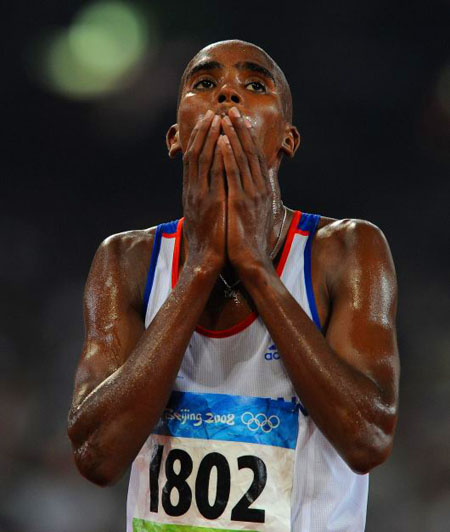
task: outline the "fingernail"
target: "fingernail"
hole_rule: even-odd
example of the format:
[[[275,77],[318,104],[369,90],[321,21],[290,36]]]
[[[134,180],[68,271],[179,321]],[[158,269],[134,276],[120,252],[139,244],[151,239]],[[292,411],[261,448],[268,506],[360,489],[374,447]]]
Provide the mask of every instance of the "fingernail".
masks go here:
[[[230,145],[230,141],[227,135],[223,135],[222,137],[224,142],[229,146]]]
[[[228,125],[231,127],[233,127],[232,123],[229,117],[227,116],[226,115],[223,119],[227,124]]]
[[[215,115],[212,122],[212,126],[215,127],[219,124],[220,120],[220,117],[217,115]]]
[[[211,118],[213,114],[214,114],[212,110],[208,110],[205,115],[206,120],[207,119]]]
[[[245,117],[243,121],[244,123],[247,128],[251,128],[252,126],[251,122],[246,118]]]
[[[240,117],[241,116],[239,111],[236,107],[232,107],[229,112],[230,115],[236,118]]]

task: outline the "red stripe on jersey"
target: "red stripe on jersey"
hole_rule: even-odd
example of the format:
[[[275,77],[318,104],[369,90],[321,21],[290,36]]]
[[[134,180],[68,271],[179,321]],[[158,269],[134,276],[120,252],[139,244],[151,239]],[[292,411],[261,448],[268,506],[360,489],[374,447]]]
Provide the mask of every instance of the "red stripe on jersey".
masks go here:
[[[291,248],[294,236],[296,232],[297,227],[301,217],[301,211],[296,211],[292,220],[288,233],[281,257],[276,270],[279,276],[281,276]]]
[[[184,221],[184,217],[178,221],[177,228],[175,235],[176,239],[175,244],[173,255],[172,268],[172,289],[174,288],[178,280],[179,257],[180,253],[181,236],[182,226]]]
[[[231,336],[243,330],[252,323],[253,323],[258,316],[257,312],[252,312],[252,313],[235,325],[227,329],[219,330],[210,330],[203,327],[199,325],[196,326],[196,331],[206,336],[214,338],[222,338]]]

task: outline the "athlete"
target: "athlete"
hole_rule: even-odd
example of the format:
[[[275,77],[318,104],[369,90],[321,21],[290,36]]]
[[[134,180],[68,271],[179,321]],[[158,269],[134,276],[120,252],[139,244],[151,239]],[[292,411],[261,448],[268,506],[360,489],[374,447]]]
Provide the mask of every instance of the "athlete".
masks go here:
[[[291,93],[283,72],[268,54],[254,44],[234,40],[215,43],[201,50],[188,64],[181,81],[176,124],[169,128],[167,142],[170,157],[183,156],[183,218],[148,229],[124,232],[105,239],[95,255],[85,290],[86,339],[76,375],[68,428],[76,463],[82,475],[100,486],[113,484],[132,464],[127,505],[127,532],[150,531],[245,530],[279,532],[360,532],[364,530],[368,492],[368,471],[385,461],[391,451],[397,418],[399,367],[395,327],[397,291],[394,266],[386,240],[377,226],[363,220],[337,220],[288,208],[281,202],[278,173],[283,156],[293,157],[301,139],[292,122]]]

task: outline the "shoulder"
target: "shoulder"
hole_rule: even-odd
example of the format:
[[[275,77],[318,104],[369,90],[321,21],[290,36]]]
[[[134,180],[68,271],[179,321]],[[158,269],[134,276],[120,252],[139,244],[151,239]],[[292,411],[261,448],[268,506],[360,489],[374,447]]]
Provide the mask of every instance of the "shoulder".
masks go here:
[[[147,229],[126,231],[111,235],[104,239],[99,246],[93,259],[87,283],[87,289],[93,288],[98,293],[99,287],[103,287],[103,291],[111,289],[116,289],[128,295],[129,299],[137,304],[141,301],[145,287],[146,278],[156,230],[156,226]]]
[[[123,259],[130,259],[144,249],[148,251],[148,246],[152,246],[156,230],[156,226],[150,228],[139,230],[130,230],[110,235],[102,241],[97,251],[97,254],[114,256]]]
[[[148,267],[154,239],[156,231],[156,227],[152,227],[147,229],[126,231],[111,235],[104,239],[97,250],[93,263],[99,262],[106,267],[113,268],[117,268],[126,278],[133,278],[135,273]]]
[[[367,220],[355,219],[337,219],[322,217],[316,234],[314,243],[316,256],[326,275],[329,282],[333,282],[342,277],[343,274],[349,275],[353,272],[363,270],[368,273],[376,269],[381,270],[394,276],[394,267],[390,250],[386,237],[380,228]]]
[[[317,231],[316,238],[320,245],[329,247],[328,251],[332,250],[342,258],[342,254],[358,252],[362,247],[381,246],[387,246],[387,241],[381,229],[377,226],[369,221],[360,219],[341,219],[341,220],[325,217],[321,217],[320,223]]]

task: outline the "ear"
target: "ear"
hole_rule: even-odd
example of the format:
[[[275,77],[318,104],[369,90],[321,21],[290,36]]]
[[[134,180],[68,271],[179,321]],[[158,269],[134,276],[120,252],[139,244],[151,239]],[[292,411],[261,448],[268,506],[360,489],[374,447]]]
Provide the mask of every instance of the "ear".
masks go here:
[[[166,135],[166,143],[168,150],[170,158],[174,158],[178,153],[182,151],[180,142],[179,137],[179,129],[178,124],[173,124],[169,129]]]
[[[283,141],[281,146],[281,150],[288,158],[293,158],[300,144],[300,139],[301,141],[300,135],[296,127],[288,123],[287,122]]]

